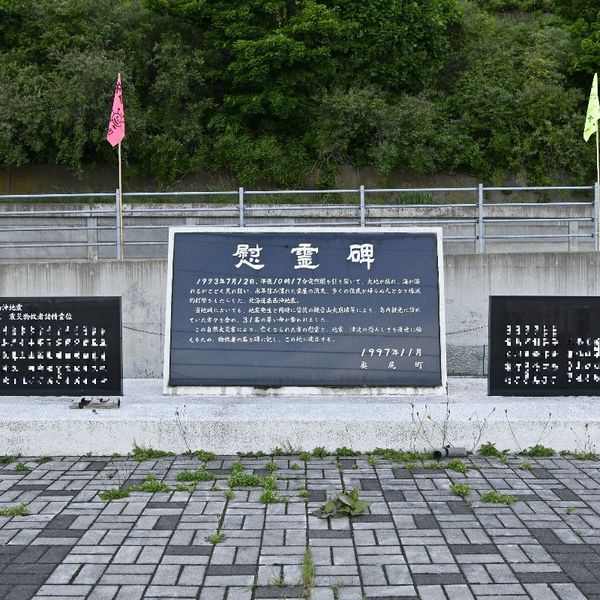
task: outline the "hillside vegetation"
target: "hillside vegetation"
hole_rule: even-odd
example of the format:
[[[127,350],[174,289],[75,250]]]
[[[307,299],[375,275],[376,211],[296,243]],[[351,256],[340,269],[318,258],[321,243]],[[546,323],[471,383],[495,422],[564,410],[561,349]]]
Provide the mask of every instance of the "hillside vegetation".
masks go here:
[[[152,175],[167,185],[192,169],[227,170],[248,186],[264,180],[280,186],[295,186],[315,172],[324,186],[331,183],[340,165],[374,166],[384,178],[399,166],[419,173],[464,172],[492,181],[509,172],[531,183],[590,183],[596,170],[593,143],[583,143],[582,131],[590,83],[600,61],[600,0],[235,0],[0,0],[0,165],[61,164],[72,166],[114,164],[116,154],[104,140],[117,72],[122,72],[128,135],[123,146],[127,173]]]

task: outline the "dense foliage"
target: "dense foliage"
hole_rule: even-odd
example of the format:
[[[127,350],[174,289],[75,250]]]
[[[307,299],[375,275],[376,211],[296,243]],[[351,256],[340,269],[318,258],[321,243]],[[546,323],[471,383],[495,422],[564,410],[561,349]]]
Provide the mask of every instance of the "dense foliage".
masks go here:
[[[425,173],[460,171],[491,179],[510,173],[534,183],[589,182],[594,173],[594,150],[581,139],[589,84],[600,59],[600,1],[587,0],[217,0],[0,0],[0,165],[47,163],[74,166],[114,163],[114,152],[104,140],[117,71],[122,72],[127,123],[124,150],[128,171],[153,175],[168,184],[192,169],[228,170],[243,184],[297,185],[315,171],[326,185],[342,164],[374,165],[383,177],[399,167]]]

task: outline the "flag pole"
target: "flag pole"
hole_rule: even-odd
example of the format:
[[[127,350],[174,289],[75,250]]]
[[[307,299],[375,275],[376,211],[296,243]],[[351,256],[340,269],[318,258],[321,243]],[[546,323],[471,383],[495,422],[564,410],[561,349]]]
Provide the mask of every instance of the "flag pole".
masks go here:
[[[118,173],[119,195],[119,222],[120,244],[120,255],[123,260],[124,256],[124,242],[123,235],[124,237],[123,222],[123,198],[122,175],[122,166],[121,145],[120,141],[118,144]]]

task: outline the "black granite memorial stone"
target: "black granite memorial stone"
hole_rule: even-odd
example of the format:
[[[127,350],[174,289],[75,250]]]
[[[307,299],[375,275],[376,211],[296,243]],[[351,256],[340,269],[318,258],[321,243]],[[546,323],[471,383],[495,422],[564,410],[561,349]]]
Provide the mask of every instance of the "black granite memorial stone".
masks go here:
[[[438,240],[435,232],[415,233],[370,231],[342,232],[229,230],[217,232],[173,232],[171,267],[172,278],[167,378],[168,386],[441,386],[442,382]]]
[[[0,305],[0,395],[51,396],[122,396],[121,317],[121,299],[117,297],[63,297],[43,298],[21,297],[1,297]]]
[[[553,396],[600,395],[600,297],[514,296],[491,296],[489,307],[489,360],[488,395],[525,396]]]

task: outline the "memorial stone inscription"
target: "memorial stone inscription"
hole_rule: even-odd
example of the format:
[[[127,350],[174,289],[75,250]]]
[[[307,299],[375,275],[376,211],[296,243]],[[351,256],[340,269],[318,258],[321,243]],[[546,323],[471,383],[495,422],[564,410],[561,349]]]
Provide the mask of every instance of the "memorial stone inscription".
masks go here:
[[[172,233],[171,266],[172,284],[167,369],[169,386],[217,385],[284,386],[442,386],[438,241],[437,232],[413,233],[394,231],[302,231],[297,230],[276,230],[176,231]]]
[[[117,297],[58,297],[50,298],[14,297],[2,297],[0,304],[0,395],[61,396],[90,395],[116,396],[122,394],[121,324],[121,299]]]
[[[489,361],[488,394],[493,395],[544,395],[551,396],[574,395],[599,395],[600,389],[600,297],[491,296],[489,310]]]

